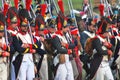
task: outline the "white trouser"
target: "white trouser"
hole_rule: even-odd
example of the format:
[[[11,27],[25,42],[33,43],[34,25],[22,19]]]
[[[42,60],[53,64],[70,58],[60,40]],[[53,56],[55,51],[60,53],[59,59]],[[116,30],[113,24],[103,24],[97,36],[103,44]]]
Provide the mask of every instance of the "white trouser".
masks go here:
[[[11,63],[10,75],[11,77],[10,76],[11,80],[16,80],[15,73],[15,71],[13,63]]]
[[[8,72],[10,71],[7,71],[7,65],[8,67],[7,63],[3,62],[2,63],[2,58],[0,58],[0,80],[7,80],[8,76]]]
[[[24,54],[23,60],[21,64],[20,69],[18,75],[18,79],[21,80],[33,80],[33,78],[35,78],[34,65],[34,63],[33,63],[31,54],[26,54],[25,56]]]
[[[99,66],[97,73],[96,74],[95,80],[114,80],[110,67],[108,62],[101,62],[100,68]]]
[[[48,66],[47,59],[47,55],[44,55],[44,56],[41,66],[40,70],[40,74],[41,80],[48,80]]]
[[[11,63],[9,64],[11,64],[10,67],[10,75],[11,77],[10,76],[11,80],[16,80],[15,72],[15,68],[14,67],[13,62],[18,54],[17,52],[13,55]]]
[[[67,54],[66,53],[65,58],[66,62],[63,64],[59,64],[58,68],[56,73],[55,80],[74,80],[74,78],[72,66],[70,61],[69,60],[69,55]]]

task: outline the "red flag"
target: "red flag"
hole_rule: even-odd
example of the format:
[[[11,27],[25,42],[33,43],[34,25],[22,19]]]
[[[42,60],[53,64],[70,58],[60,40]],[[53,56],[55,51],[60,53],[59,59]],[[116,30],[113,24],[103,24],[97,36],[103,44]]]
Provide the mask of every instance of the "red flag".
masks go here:
[[[26,0],[26,8],[29,12],[30,9],[30,5],[31,7],[32,0]]]
[[[64,8],[63,1],[62,0],[58,0],[58,5],[60,9],[62,12],[63,14],[64,12]]]
[[[14,0],[14,4],[16,8],[17,10],[18,8],[18,4],[19,0]]]

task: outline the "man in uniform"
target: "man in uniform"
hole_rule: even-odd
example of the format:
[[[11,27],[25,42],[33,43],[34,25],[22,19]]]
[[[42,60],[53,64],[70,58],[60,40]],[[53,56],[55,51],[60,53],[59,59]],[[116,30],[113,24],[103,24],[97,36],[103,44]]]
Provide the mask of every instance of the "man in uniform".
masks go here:
[[[54,63],[55,67],[57,67],[55,78],[55,80],[74,80],[73,71],[71,62],[69,58],[71,53],[72,53],[72,52],[71,48],[72,49],[75,47],[74,44],[71,43],[70,38],[69,39],[67,35],[66,37],[68,30],[69,32],[69,28],[70,27],[66,26],[66,22],[65,18],[58,16],[57,19],[57,23],[58,31],[56,32],[56,36],[53,36],[54,40],[53,38],[53,43],[52,43],[54,48],[55,48],[57,54],[54,59]]]
[[[18,12],[16,8],[15,7],[11,7],[8,9],[7,16],[7,22],[8,26],[7,24],[7,29],[9,41],[12,45],[13,41],[13,37],[15,37],[17,35],[18,31],[18,26],[19,22],[18,17]],[[13,62],[15,58],[17,53],[11,53],[10,58],[11,65],[10,66],[10,73],[11,77],[10,75],[11,79],[11,80],[15,80],[15,76],[14,67],[12,63]]]
[[[5,18],[3,14],[1,12],[0,15],[0,79],[4,80],[8,80],[7,79],[9,75],[8,76],[9,72],[8,65],[8,60],[7,62],[8,58],[6,58],[10,56],[10,53],[14,53],[14,49],[12,45],[13,44],[7,44],[6,40],[7,42],[8,39],[4,36],[4,32],[7,33],[7,31],[5,31]]]
[[[95,80],[114,80],[109,64],[109,61],[112,55],[113,47],[111,43],[107,41],[108,36],[109,36],[107,23],[104,21],[100,21],[98,24],[98,32],[99,34],[95,37],[94,37],[92,42],[92,46],[91,46],[93,50],[93,53],[91,54],[93,57],[92,59],[91,57],[90,66],[90,80],[93,79],[94,76]]]
[[[83,49],[84,51],[85,44],[87,39],[89,38],[93,38],[95,35],[96,30],[95,23],[93,20],[94,19],[89,18],[87,22],[86,21],[87,26],[87,30],[84,30],[80,35],[80,41]],[[84,63],[83,67],[85,70],[88,76],[89,72],[89,67],[88,63],[89,59],[88,60],[88,55],[83,52],[83,53],[80,58],[82,59],[80,60]]]
[[[36,18],[35,22],[37,27],[38,27],[37,33],[37,37],[39,37],[39,40],[41,44],[41,48],[44,50],[45,50],[45,46],[44,42],[45,38],[45,33],[44,33],[46,28],[45,27],[45,22],[43,16],[39,14]],[[40,77],[41,80],[48,80],[48,67],[47,58],[47,54],[43,54],[42,56],[41,54],[41,57],[37,66],[38,73]]]
[[[34,67],[33,57],[32,53],[36,53],[36,52],[40,54],[42,54],[44,51],[41,50],[40,45],[40,44],[37,39],[33,36],[32,37],[32,33],[29,33],[28,30],[29,29],[31,28],[28,28],[29,23],[28,21],[29,15],[27,10],[25,9],[21,9],[19,12],[20,22],[21,20],[20,25],[20,32],[16,35],[18,36],[14,38],[14,46],[15,48],[19,53],[14,62],[13,62],[15,67],[16,77],[16,78],[20,80],[24,80],[28,79],[29,80],[33,80],[35,76]]]

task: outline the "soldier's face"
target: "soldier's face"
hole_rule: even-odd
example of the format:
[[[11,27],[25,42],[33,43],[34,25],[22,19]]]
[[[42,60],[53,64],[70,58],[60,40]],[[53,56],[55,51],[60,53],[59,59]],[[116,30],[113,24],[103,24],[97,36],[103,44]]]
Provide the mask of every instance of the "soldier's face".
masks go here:
[[[103,36],[107,38],[108,37],[110,36],[109,32],[105,32],[104,34],[103,32]]]
[[[75,40],[78,36],[77,33],[76,35],[72,35],[74,39],[75,37]]]
[[[38,34],[41,36],[44,36],[44,30],[39,30]]]
[[[49,30],[52,34],[53,33],[57,30],[54,28],[49,28]]]
[[[35,32],[35,27],[31,27],[31,31],[34,32]]]
[[[90,27],[89,25],[89,30],[93,32],[97,31],[96,30],[96,27],[93,26],[95,25],[91,25]]]
[[[65,33],[70,31],[69,27],[65,27],[67,28],[63,28],[63,32],[65,32]]]
[[[14,29],[16,29],[18,25],[17,23],[11,23],[11,27]]]
[[[23,32],[27,32],[28,31],[28,27],[27,26],[25,27],[26,26],[21,26],[21,31]]]
[[[120,28],[120,22],[118,23],[117,24],[117,28]]]

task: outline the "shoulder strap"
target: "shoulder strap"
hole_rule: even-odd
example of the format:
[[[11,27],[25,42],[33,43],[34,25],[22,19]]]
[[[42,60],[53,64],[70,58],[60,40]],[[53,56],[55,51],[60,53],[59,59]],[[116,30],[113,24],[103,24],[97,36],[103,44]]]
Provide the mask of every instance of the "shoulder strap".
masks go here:
[[[89,33],[91,32],[86,31],[83,32],[86,34],[91,38],[92,38],[96,35],[94,34]]]

